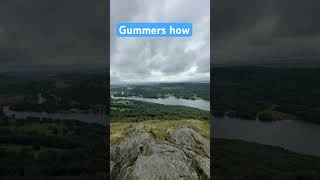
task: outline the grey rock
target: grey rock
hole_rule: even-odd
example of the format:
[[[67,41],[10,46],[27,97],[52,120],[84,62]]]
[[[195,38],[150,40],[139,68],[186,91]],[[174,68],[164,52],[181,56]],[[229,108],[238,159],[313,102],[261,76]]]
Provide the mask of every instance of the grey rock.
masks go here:
[[[160,140],[154,137],[152,132],[152,127],[144,124],[140,124],[134,127],[130,126],[124,130],[128,137],[118,144],[112,146],[110,150],[111,163],[111,179],[116,180],[196,180],[200,178],[200,176],[206,176],[210,178],[210,146],[209,141],[202,137],[199,132],[191,128],[185,127],[178,128],[168,133],[168,140]]]
[[[169,133],[169,141],[176,144],[180,145],[185,148],[199,151],[203,151],[207,156],[208,157],[210,157],[210,144],[208,140],[201,136],[199,132],[198,132],[194,129],[187,127],[179,127],[181,128],[177,128],[176,130]]]
[[[194,161],[199,169],[200,170],[208,177],[210,177],[210,144],[208,140],[201,136],[199,132],[194,129],[187,127],[180,127],[182,128],[177,128],[176,130],[169,133],[169,141],[178,145],[182,146],[185,151]]]
[[[112,161],[110,161],[110,170],[111,172],[113,168],[115,163]]]

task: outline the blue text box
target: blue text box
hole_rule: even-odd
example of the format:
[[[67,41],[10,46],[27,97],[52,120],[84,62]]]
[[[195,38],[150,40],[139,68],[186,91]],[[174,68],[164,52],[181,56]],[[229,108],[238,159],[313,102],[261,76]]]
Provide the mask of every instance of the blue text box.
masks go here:
[[[116,36],[119,37],[191,37],[192,35],[192,23],[117,23],[116,26]]]

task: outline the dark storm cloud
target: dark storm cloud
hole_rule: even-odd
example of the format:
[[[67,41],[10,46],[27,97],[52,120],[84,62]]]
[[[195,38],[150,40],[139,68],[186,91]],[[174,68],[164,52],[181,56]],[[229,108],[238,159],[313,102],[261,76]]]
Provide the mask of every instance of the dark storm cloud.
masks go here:
[[[307,59],[309,58],[320,57],[320,25],[319,21],[320,13],[318,10],[320,6],[320,2],[316,0],[309,0],[305,1],[299,0],[262,0],[258,1],[252,0],[213,0],[214,30],[213,29],[214,46],[214,57],[213,62],[219,64],[229,64],[245,62],[256,63],[262,60],[270,59],[271,60],[285,58],[289,59],[302,58]]]
[[[42,0],[2,0],[0,3],[0,63],[4,69],[6,65],[52,65],[83,64],[87,63],[94,64],[107,64],[105,59],[106,37],[106,26],[105,19],[107,18],[105,1],[101,0]]]
[[[214,28],[213,30],[216,36],[223,36],[229,33],[235,33],[247,30],[251,27],[254,26],[259,19],[264,16],[268,8],[270,2],[266,0],[259,0],[261,1],[253,0],[214,0],[213,3],[213,9],[212,9],[214,16],[213,22],[214,24]]]
[[[319,24],[320,12],[319,10],[320,6],[320,1],[316,0],[299,1],[297,0],[291,1],[293,0],[282,0],[275,3],[275,8],[278,13],[279,17],[275,29],[275,34],[282,36],[304,36],[319,35],[320,31],[320,22]]]

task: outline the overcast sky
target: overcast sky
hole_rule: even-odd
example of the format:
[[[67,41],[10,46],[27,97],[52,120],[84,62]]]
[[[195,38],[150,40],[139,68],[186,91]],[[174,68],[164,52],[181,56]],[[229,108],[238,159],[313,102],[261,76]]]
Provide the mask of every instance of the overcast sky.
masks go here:
[[[24,69],[31,67],[87,67],[91,66],[105,67],[107,63],[106,49],[108,48],[106,40],[107,29],[106,20],[108,16],[106,2],[102,0],[0,0],[0,71],[17,68]],[[271,60],[311,59],[318,61],[320,54],[320,17],[320,0],[212,0],[214,20],[214,26],[211,30],[213,39],[213,62],[226,65],[246,62],[253,63]],[[150,81],[157,80],[181,80],[204,79],[208,78],[209,66],[208,62],[209,52],[209,0],[145,0],[144,4],[142,0],[111,0],[112,6],[111,13],[112,25],[118,21],[147,21],[152,22],[189,21],[193,23],[194,27],[192,39],[121,39],[115,39],[114,34],[114,27],[111,27],[112,49],[111,53],[112,81],[138,81],[145,79]]]
[[[268,61],[275,61],[300,59],[304,61],[311,60],[320,61],[320,51],[320,0],[213,0],[214,27],[213,31],[214,43],[214,57],[213,62],[219,64],[234,64],[246,62],[249,63],[256,63]]]
[[[106,47],[107,44],[106,39],[106,20],[108,17],[106,2],[103,0],[0,0],[0,71],[15,69],[23,69],[45,67],[55,67],[64,68],[79,67],[83,66],[87,67],[91,65],[96,66],[104,66],[107,64]]]
[[[111,83],[128,82],[137,82],[182,81],[188,81],[209,80],[210,70],[210,2],[209,0],[151,0],[111,0],[111,68]],[[119,38],[115,37],[115,22],[191,22],[193,25],[193,36],[190,38]]]

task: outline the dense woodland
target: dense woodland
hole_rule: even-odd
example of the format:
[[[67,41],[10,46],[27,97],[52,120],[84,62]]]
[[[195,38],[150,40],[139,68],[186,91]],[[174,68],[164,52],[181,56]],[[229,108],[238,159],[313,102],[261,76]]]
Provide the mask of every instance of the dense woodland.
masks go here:
[[[111,100],[111,111],[110,116],[111,121],[140,121],[153,119],[170,120],[187,119],[191,119],[204,120],[209,121],[209,112],[193,108],[186,107],[180,106],[169,106],[158,104],[153,103],[143,102],[132,100]]]
[[[107,134],[104,126],[84,123],[77,121],[40,121],[34,118],[26,120],[10,119],[1,116],[0,121],[0,176],[24,176],[28,178],[43,176],[71,176],[75,177],[86,176],[90,176],[90,179],[101,179],[105,175],[106,149],[106,140]]]
[[[265,67],[212,67],[212,87],[211,91],[213,103],[212,110],[215,116],[222,116],[226,115],[234,117],[239,117],[249,119],[258,119],[268,121],[286,119],[297,119],[315,122],[320,122],[320,68],[286,68],[282,67],[277,68]]]
[[[320,157],[297,154],[278,147],[264,145],[237,140],[217,139],[212,139],[213,145],[212,156],[214,157],[212,160],[213,170],[212,172],[214,179],[221,180],[320,180]]]

